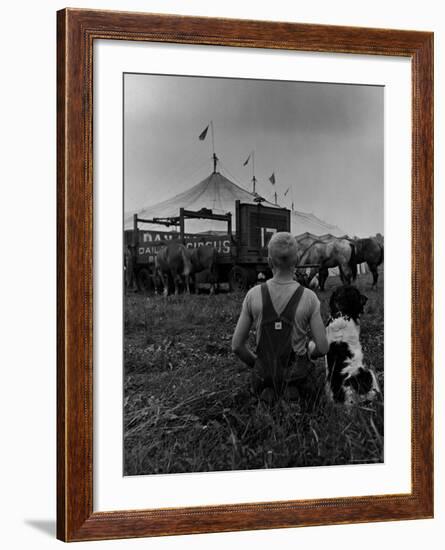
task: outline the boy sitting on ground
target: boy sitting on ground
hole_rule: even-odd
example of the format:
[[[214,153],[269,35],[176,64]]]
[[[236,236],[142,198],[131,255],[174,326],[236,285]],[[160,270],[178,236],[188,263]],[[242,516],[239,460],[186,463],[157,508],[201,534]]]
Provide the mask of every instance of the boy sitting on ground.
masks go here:
[[[294,280],[294,268],[297,262],[297,245],[292,235],[286,232],[274,233],[268,245],[269,264],[272,270],[273,276],[270,280],[249,290],[244,300],[240,316],[232,340],[232,349],[242,361],[252,368],[252,389],[260,399],[269,403],[283,395],[290,399],[299,397],[305,401],[314,402],[323,387],[324,380],[320,371],[316,369],[312,359],[325,355],[328,350],[326,332],[320,313],[320,303],[315,293]],[[252,325],[256,332],[256,349],[254,353],[246,344]],[[312,341],[307,337],[310,329]]]

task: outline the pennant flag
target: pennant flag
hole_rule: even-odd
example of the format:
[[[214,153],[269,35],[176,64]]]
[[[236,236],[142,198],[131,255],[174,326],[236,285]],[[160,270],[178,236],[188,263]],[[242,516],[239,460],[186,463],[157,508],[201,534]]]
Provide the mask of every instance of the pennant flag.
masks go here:
[[[201,141],[205,139],[208,131],[209,125],[201,132],[201,134],[199,136],[199,140],[201,140]]]
[[[288,192],[290,189],[290,188],[289,186],[285,192],[284,191],[284,196],[286,196]]]
[[[269,180],[273,186],[274,184],[275,186],[276,181],[275,179],[275,175],[273,172],[269,179]]]
[[[251,152],[245,161],[244,160],[243,166],[246,166],[248,163],[250,159],[251,155]]]

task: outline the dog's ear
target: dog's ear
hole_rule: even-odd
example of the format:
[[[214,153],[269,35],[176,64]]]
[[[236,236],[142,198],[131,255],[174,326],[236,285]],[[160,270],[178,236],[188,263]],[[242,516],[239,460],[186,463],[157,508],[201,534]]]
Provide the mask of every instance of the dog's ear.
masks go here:
[[[363,307],[367,302],[368,300],[367,296],[360,294],[360,302]]]

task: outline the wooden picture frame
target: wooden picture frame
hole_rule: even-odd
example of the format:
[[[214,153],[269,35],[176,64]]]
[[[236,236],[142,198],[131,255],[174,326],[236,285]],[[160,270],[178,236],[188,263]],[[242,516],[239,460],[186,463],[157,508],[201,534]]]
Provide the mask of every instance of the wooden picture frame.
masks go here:
[[[57,79],[58,87],[57,100],[58,244],[58,302],[57,537],[65,541],[73,541],[292,527],[316,525],[426,518],[433,517],[433,153],[433,34],[428,32],[344,27],[116,12],[65,9],[57,13]],[[411,470],[412,492],[400,494],[180,508],[138,510],[111,512],[93,512],[93,159],[92,153],[93,99],[93,42],[99,40],[147,41],[307,51],[408,57],[412,64],[412,385]]]

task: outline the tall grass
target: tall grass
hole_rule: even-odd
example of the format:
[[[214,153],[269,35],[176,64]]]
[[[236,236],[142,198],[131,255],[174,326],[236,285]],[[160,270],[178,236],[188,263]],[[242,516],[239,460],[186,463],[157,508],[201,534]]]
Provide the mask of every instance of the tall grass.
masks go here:
[[[298,402],[281,400],[271,406],[259,402],[249,392],[250,371],[233,355],[230,348],[231,337],[240,311],[243,296],[236,294],[210,296],[146,297],[134,294],[126,297],[125,311],[124,398],[124,475],[253,469],[382,462],[383,458],[383,402],[357,407],[349,412],[324,400],[312,413],[303,409]],[[383,280],[377,290],[369,290],[370,276],[362,276],[357,285],[368,297],[368,304],[362,319],[361,338],[366,361],[374,367],[383,389]],[[337,280],[329,279],[327,291],[319,293],[324,318],[328,315],[328,299]]]

